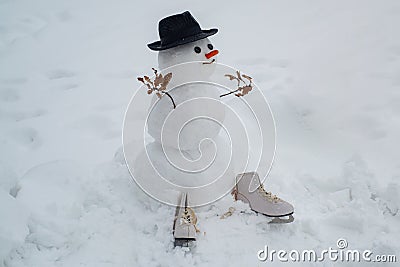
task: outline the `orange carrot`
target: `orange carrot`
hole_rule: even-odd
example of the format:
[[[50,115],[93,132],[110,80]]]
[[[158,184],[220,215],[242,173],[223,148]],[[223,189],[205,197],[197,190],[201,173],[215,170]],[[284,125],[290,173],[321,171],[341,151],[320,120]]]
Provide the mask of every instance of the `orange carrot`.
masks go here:
[[[213,50],[209,52],[210,53],[205,54],[206,58],[208,59],[218,54],[220,52],[217,50]]]

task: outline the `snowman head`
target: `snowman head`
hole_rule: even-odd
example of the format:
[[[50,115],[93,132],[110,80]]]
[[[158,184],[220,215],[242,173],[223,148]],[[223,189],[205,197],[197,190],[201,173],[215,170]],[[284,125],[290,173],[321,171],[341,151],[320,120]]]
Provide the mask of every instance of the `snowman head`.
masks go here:
[[[191,14],[187,11],[182,13],[169,16],[159,21],[159,32],[160,40],[149,44],[148,47],[152,50],[159,51],[158,61],[160,69],[164,69],[178,64],[190,62],[200,62],[198,66],[192,65],[190,66],[195,66],[191,73],[198,75],[198,71],[208,73],[216,66],[211,66],[215,63],[218,50],[214,50],[214,46],[208,38],[210,36],[215,34],[219,31],[215,28],[205,30],[201,28],[199,24]]]
[[[158,57],[158,64],[160,69],[164,69],[178,64],[196,61],[205,68],[213,68],[213,63],[215,63],[217,59],[217,55],[219,51],[215,49],[212,43],[208,38],[197,40],[197,41],[185,44],[165,50],[159,52]]]

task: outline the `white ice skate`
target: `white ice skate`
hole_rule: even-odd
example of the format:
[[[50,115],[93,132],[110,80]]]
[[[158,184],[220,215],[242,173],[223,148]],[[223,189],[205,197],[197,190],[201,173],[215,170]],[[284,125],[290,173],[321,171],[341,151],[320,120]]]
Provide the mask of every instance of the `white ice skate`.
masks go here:
[[[179,206],[178,206],[176,211],[176,215],[173,228],[174,242],[174,246],[190,247],[196,239],[196,234],[198,231],[196,227],[197,218],[193,210],[188,205],[188,198],[187,193],[182,193],[181,201]]]
[[[274,218],[270,223],[291,223],[294,219],[292,215],[294,213],[294,209],[292,205],[269,192],[266,191],[260,181],[259,176],[256,172],[249,172],[247,173],[243,173],[236,176],[236,182],[235,186],[232,191],[232,195],[234,196],[235,200],[240,200],[244,202],[249,204],[250,208],[254,211],[265,215]],[[281,217],[289,217],[286,219]]]

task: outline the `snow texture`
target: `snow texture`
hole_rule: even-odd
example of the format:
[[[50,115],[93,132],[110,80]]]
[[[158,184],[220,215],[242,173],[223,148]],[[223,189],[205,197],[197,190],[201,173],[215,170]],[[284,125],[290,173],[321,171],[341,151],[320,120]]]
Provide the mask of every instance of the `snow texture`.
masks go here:
[[[273,249],[326,249],[335,245],[338,238],[346,238],[351,249],[370,249],[376,254],[399,254],[400,156],[398,141],[400,134],[400,36],[397,31],[400,20],[400,4],[397,0],[367,1],[252,1],[245,4],[209,1],[150,1],[53,1],[1,0],[0,8],[0,266],[14,267],[81,266],[260,266],[269,264],[257,261],[257,252],[266,245]],[[219,62],[237,67],[253,77],[268,98],[275,116],[277,129],[277,153],[274,165],[265,187],[295,205],[295,221],[289,225],[271,225],[265,217],[255,214],[243,203],[233,202],[230,195],[197,211],[201,233],[193,251],[173,247],[172,226],[175,209],[152,200],[132,182],[121,149],[121,127],[126,106],[138,85],[136,78],[157,65],[157,55],[147,49],[146,44],[158,39],[157,23],[160,18],[189,9],[204,28],[219,27],[219,33],[211,37],[214,47],[220,51]],[[297,263],[301,266],[355,266],[355,263]],[[235,208],[233,215],[223,220],[219,218],[230,206]]]

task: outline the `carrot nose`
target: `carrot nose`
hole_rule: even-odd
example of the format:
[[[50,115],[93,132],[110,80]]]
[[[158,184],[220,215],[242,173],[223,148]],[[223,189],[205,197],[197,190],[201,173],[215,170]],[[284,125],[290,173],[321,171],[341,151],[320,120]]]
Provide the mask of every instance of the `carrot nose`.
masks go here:
[[[208,60],[209,59],[214,56],[218,54],[220,52],[217,50],[213,50],[209,52],[210,53],[205,54],[205,56]]]

